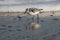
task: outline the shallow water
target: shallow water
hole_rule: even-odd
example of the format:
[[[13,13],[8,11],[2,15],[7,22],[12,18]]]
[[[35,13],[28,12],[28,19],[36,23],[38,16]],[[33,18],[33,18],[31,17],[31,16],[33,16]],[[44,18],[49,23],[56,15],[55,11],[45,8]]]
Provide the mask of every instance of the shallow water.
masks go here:
[[[28,29],[27,31],[26,26],[26,25],[31,22],[32,22],[31,16],[27,15],[23,16],[21,16],[21,18],[16,17],[18,16],[0,16],[0,40],[60,40],[59,36],[60,38],[60,13],[54,13],[56,14],[48,13],[41,13],[43,14],[39,14],[39,24],[42,26],[38,29],[34,30],[30,30]],[[35,23],[37,20],[36,15],[35,17]],[[19,16],[20,16],[20,15],[19,14]],[[52,15],[54,16],[51,16]]]

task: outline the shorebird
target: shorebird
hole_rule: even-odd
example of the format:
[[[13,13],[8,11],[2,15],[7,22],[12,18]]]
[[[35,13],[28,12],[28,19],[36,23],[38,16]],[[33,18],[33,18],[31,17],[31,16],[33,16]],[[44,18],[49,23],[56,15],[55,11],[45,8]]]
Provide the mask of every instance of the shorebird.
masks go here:
[[[32,8],[27,8],[24,13],[25,14],[26,13],[33,16],[32,19],[34,22],[34,18],[36,14],[37,16],[37,24],[39,21],[38,22],[39,18],[39,13],[42,12],[40,11],[44,9]]]

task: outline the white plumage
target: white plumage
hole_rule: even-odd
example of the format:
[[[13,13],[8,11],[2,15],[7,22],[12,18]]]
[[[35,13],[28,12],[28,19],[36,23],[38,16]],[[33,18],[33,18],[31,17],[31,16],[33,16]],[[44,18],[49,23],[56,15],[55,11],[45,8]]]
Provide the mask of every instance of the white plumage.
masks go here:
[[[29,12],[30,15],[36,15],[40,12],[38,11],[34,13],[33,12]]]

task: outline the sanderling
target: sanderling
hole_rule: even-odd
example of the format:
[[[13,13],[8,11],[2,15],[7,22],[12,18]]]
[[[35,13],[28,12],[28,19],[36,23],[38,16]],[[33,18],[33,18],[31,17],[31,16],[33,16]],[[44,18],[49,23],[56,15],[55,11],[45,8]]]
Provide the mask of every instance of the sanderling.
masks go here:
[[[34,22],[34,16],[37,15],[37,24],[39,21],[38,22],[39,18],[39,13],[42,12],[40,11],[44,9],[32,8],[27,8],[24,13],[25,14],[26,13],[33,16],[32,19]]]

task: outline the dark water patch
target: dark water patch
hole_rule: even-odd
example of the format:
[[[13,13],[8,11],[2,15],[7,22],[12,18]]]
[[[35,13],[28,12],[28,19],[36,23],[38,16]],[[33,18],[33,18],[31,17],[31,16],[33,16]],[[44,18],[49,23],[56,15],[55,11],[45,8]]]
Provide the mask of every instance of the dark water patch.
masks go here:
[[[6,25],[1,25],[2,27],[6,27]]]
[[[0,28],[0,30],[7,30],[7,28]]]
[[[21,16],[17,16],[18,20],[21,20],[22,17]]]
[[[53,19],[52,20],[58,21],[60,19],[55,18]]]
[[[16,31],[23,31],[20,29],[16,29]]]
[[[12,26],[8,26],[8,28],[12,28]]]
[[[54,15],[49,15],[52,16]]]
[[[21,16],[17,16],[17,18],[23,18]]]

